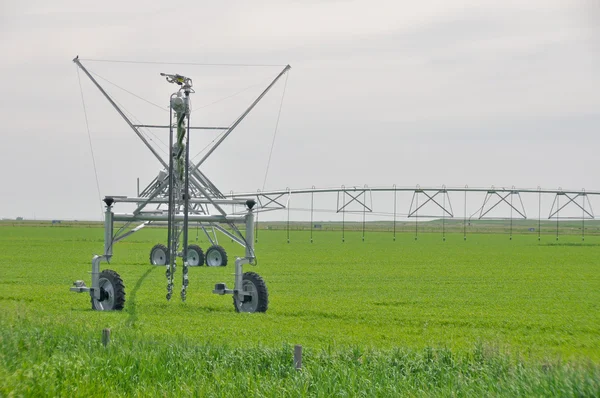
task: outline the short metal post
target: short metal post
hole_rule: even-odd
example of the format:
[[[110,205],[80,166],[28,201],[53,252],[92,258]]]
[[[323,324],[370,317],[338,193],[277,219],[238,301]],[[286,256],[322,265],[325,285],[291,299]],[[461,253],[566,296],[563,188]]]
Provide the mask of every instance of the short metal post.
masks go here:
[[[106,328],[102,330],[102,343],[104,347],[107,347],[110,342],[110,338],[111,330],[110,328]]]
[[[295,345],[294,350],[294,366],[296,370],[301,370],[302,366],[302,345]]]

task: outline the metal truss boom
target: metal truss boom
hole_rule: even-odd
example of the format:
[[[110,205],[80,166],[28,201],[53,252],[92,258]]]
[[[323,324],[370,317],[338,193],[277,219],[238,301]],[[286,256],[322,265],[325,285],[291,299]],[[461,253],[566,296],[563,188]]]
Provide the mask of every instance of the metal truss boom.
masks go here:
[[[554,194],[558,193],[573,194],[577,194],[600,195],[600,191],[572,190],[564,190],[560,189],[556,190],[547,189],[515,188],[508,189],[504,188],[480,188],[458,187],[453,188],[419,187],[369,187],[368,190],[375,192],[411,192],[418,190],[425,192],[435,192],[443,189],[449,192],[483,192],[485,193],[493,191],[502,192],[517,191],[521,193],[531,193]],[[330,193],[360,191],[365,190],[356,186],[351,187],[331,188],[309,188],[262,191],[259,194],[266,195],[286,194],[290,191],[295,194],[318,193]],[[238,197],[245,196],[249,197],[256,196],[256,192],[246,192],[234,193],[228,195],[228,197]]]
[[[566,206],[574,204],[582,212],[582,216],[575,217],[595,219],[590,200],[591,196],[600,197],[600,191],[539,189],[499,188],[474,188],[464,187],[448,188],[444,186],[440,188],[430,187],[424,188],[419,186],[415,187],[347,187],[343,186],[339,188],[323,188],[291,189],[236,193],[232,192],[226,196],[232,199],[253,197],[257,198],[258,208],[260,212],[289,208],[283,198],[305,194],[310,195],[311,205],[311,215],[314,210],[314,194],[337,194],[337,206],[330,211],[337,213],[352,213],[357,211],[381,215],[388,213],[375,212],[372,197],[370,206],[366,201],[366,193],[388,192],[394,194],[394,217],[396,217],[396,195],[403,192],[414,194],[406,216],[409,218],[414,217],[424,218],[455,217],[450,198],[449,193],[465,193],[465,214],[466,212],[467,193],[486,193],[482,205],[472,215],[464,214],[465,218],[490,219],[497,217],[490,217],[490,212],[502,206],[510,212],[510,219],[515,214],[516,218],[527,219],[527,215],[521,194],[556,195],[550,214],[548,218],[570,218],[560,216],[559,212],[564,210]],[[424,207],[430,203],[442,214],[422,214]],[[565,196],[569,201],[558,206],[558,196]],[[360,210],[348,210],[350,204],[358,206]],[[425,200],[421,203],[417,197],[424,194]],[[583,199],[583,204],[577,202],[578,197]],[[515,196],[518,200],[512,201]]]

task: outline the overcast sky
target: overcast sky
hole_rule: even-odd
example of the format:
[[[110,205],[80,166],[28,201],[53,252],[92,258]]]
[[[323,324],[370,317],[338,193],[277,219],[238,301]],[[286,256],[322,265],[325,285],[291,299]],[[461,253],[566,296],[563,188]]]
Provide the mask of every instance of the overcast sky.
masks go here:
[[[0,1],[0,119],[2,123],[0,217],[95,219],[99,217],[98,193],[76,66],[70,61],[77,55],[84,59],[227,64],[292,65],[290,72],[207,162],[204,171],[223,192],[263,189],[266,167],[284,88],[283,105],[265,189],[367,185],[372,186],[508,186],[600,190],[598,174],[600,139],[600,2],[595,0],[461,1],[197,1],[171,3],[150,1]],[[168,112],[164,108],[174,88],[158,76],[158,72],[184,73],[195,79],[193,125],[230,124],[283,67],[186,66],[83,61],[112,95],[140,121],[168,124]],[[147,183],[161,168],[157,161],[80,72],[101,195],[135,195],[136,177]],[[216,137],[211,132],[193,137],[194,154]],[[153,143],[168,139],[163,131],[152,131]],[[150,105],[118,88],[115,84],[158,105]]]

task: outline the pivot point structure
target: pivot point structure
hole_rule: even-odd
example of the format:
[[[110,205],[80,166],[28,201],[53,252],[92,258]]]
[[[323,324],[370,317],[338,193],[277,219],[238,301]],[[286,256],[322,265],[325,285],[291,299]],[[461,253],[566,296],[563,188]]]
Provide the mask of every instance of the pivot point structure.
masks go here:
[[[104,254],[93,256],[91,287],[80,280],[74,282],[71,291],[89,293],[93,310],[123,310],[125,303],[125,286],[118,272],[109,269],[101,270],[101,263],[110,263],[113,255],[113,245],[150,224],[167,224],[167,244],[156,244],[150,252],[150,263],[166,267],[167,288],[166,299],[171,300],[174,291],[176,271],[181,266],[181,280],[180,297],[185,302],[189,280],[188,272],[190,266],[225,266],[228,260],[226,251],[218,243],[215,232],[221,232],[244,248],[244,255],[235,259],[233,288],[229,288],[225,283],[217,283],[212,293],[220,295],[232,295],[235,310],[239,312],[265,312],[268,307],[268,291],[263,278],[255,272],[244,272],[243,267],[248,264],[256,265],[256,257],[254,249],[254,208],[257,202],[248,198],[226,198],[200,169],[201,165],[241,122],[284,74],[291,68],[288,64],[231,126],[226,128],[194,127],[190,126],[191,106],[191,96],[194,92],[192,79],[183,75],[161,73],[168,83],[177,85],[179,89],[170,96],[170,120],[168,125],[151,127],[169,129],[169,159],[163,159],[138,129],[148,126],[134,124],[76,57],[73,61],[85,74],[159,161],[163,168],[154,179],[137,197],[117,196],[104,197]],[[190,160],[190,129],[225,129],[221,137],[195,165]],[[198,245],[189,245],[188,232],[190,223],[196,223],[206,234],[212,245],[204,252]],[[114,213],[113,208],[120,203],[131,203],[136,206],[132,213]],[[224,209],[242,205],[246,210],[233,214],[229,213]],[[115,222],[123,223],[115,233]],[[131,223],[140,223],[131,229]],[[150,205],[157,208],[147,210]],[[243,231],[238,226],[243,225]]]

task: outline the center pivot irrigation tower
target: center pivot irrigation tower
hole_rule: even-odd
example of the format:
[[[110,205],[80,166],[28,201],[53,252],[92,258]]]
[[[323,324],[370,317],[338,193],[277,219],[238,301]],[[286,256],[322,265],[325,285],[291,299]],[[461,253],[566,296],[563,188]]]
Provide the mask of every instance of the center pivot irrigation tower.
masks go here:
[[[245,248],[245,255],[235,259],[235,276],[233,289],[228,288],[225,283],[216,283],[213,293],[221,295],[232,294],[235,310],[239,312],[265,312],[268,307],[268,292],[264,280],[255,272],[242,272],[245,264],[257,265],[254,247],[254,218],[253,209],[256,204],[255,200],[246,198],[226,198],[208,178],[199,169],[202,164],[252,110],[283,75],[291,68],[288,64],[267,87],[229,128],[219,128],[225,130],[221,137],[198,163],[194,164],[190,161],[189,141],[191,129],[206,129],[206,127],[190,127],[190,94],[194,93],[192,79],[181,75],[160,73],[169,83],[178,84],[179,90],[170,96],[170,121],[168,126],[135,125],[125,114],[76,57],[73,61],[87,76],[141,140],[157,158],[165,169],[136,197],[108,196],[103,199],[106,206],[104,214],[104,254],[92,256],[92,280],[90,288],[81,280],[75,281],[71,291],[80,292],[89,292],[93,310],[122,310],[125,302],[125,290],[123,282],[118,273],[108,269],[100,271],[101,261],[109,263],[112,257],[114,244],[152,223],[167,223],[167,245],[156,245],[149,256],[153,265],[166,265],[167,289],[166,300],[172,298],[177,262],[180,257],[182,267],[181,298],[184,302],[189,283],[188,267],[204,264],[204,254],[199,246],[189,245],[188,232],[190,222],[198,223],[213,245],[206,252],[206,265],[226,265],[227,255],[223,248],[216,244],[215,230],[220,231]],[[140,127],[169,128],[169,160],[165,162],[140,131]],[[113,205],[119,202],[136,204],[136,209],[131,213],[113,213]],[[229,214],[224,210],[237,205],[246,205],[243,213]],[[114,233],[114,221],[125,223]],[[148,205],[157,205],[156,209],[148,211],[143,209]],[[143,223],[127,231],[130,224],[135,222]],[[238,228],[237,224],[245,224],[244,233]],[[229,226],[230,230],[224,228],[223,224]]]

